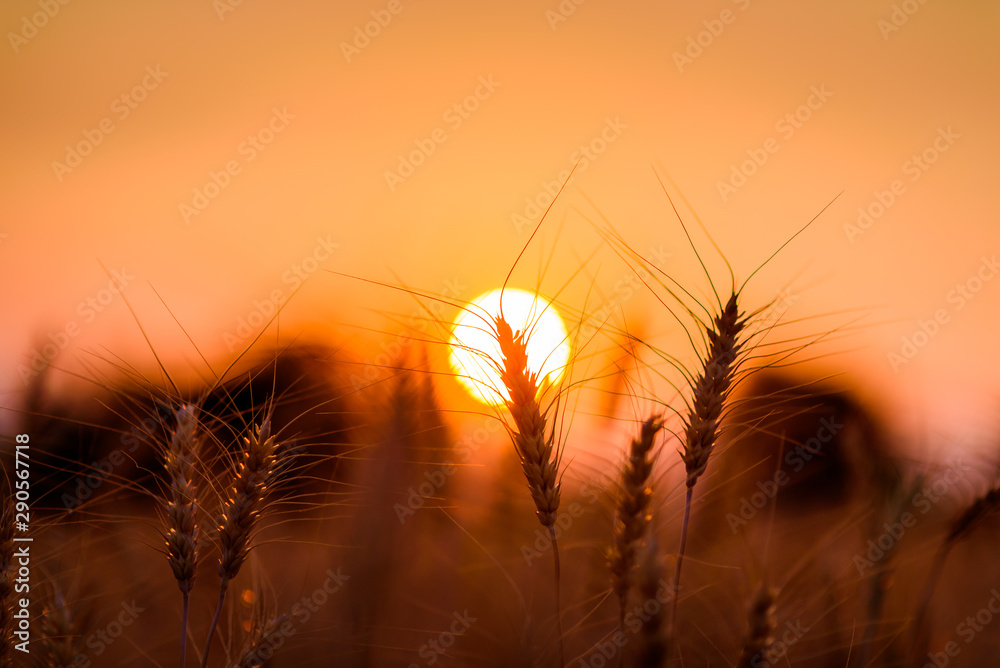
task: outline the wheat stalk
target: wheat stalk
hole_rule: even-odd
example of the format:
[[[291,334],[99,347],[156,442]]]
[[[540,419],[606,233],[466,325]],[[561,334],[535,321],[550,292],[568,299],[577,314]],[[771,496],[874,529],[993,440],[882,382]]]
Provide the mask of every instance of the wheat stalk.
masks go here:
[[[762,583],[751,602],[748,612],[749,627],[737,668],[752,668],[766,663],[763,659],[764,655],[769,651],[774,643],[774,632],[776,625],[774,616],[777,591]]]
[[[650,540],[643,551],[637,572],[637,589],[643,602],[644,615],[639,618],[642,620],[640,632],[636,667],[641,668],[660,668],[664,665],[669,646],[668,637],[664,635],[662,628],[664,623],[663,609],[661,605],[654,606],[651,613],[646,607],[646,602],[652,600],[659,601],[660,584],[662,579],[662,571],[658,558],[656,541]]]
[[[277,471],[276,438],[271,433],[271,416],[269,411],[259,426],[245,437],[242,452],[242,461],[238,464],[233,484],[222,506],[217,537],[221,555],[218,567],[220,578],[220,590],[217,608],[210,627],[202,662],[203,668],[207,666],[212,641],[223,606],[229,582],[237,576],[250,550],[254,530],[259,519],[264,499]]]
[[[637,550],[648,529],[650,519],[649,510],[652,494],[649,484],[653,464],[651,453],[656,435],[664,427],[659,418],[650,417],[643,424],[639,436],[632,440],[627,461],[622,472],[621,489],[614,528],[613,543],[609,551],[608,561],[613,588],[619,600],[619,630],[624,634],[626,608],[629,591],[633,581],[632,571],[636,565]],[[619,666],[623,659],[619,654]]]
[[[254,618],[248,640],[237,661],[233,664],[233,668],[259,668],[264,665],[268,659],[264,657],[264,647],[268,646],[272,649],[276,646],[280,646],[280,642],[272,642],[272,638],[279,634],[279,627],[288,619],[288,615],[284,614],[276,617],[272,617],[265,623],[261,622],[261,614],[256,614]]]
[[[197,487],[195,465],[198,459],[199,442],[198,431],[198,407],[191,404],[185,404],[176,411],[177,424],[164,455],[164,463],[170,485],[170,495],[166,505],[166,537],[167,559],[183,597],[182,608],[181,667],[185,667],[188,616],[190,597],[196,571],[198,552]]]
[[[723,409],[735,379],[737,366],[736,361],[743,344],[739,336],[746,324],[746,319],[738,309],[738,294],[734,291],[721,313],[713,318],[711,325],[704,328],[708,341],[708,348],[698,375],[692,381],[693,394],[683,423],[684,439],[681,455],[686,471],[686,495],[680,542],[673,580],[674,592],[668,623],[668,637],[673,639],[676,625],[676,613],[682,564],[685,551],[694,486],[707,467],[709,459],[718,438]]]
[[[508,430],[525,475],[540,523],[547,528],[551,540],[553,553],[557,624],[559,639],[559,666],[565,666],[560,599],[560,565],[557,539],[554,527],[560,499],[560,484],[557,479],[561,452],[554,445],[554,430],[546,435],[546,417],[539,405],[540,387],[538,373],[529,371],[525,333],[518,331],[516,336],[503,316],[495,318],[495,326],[502,359],[499,370],[501,378],[510,398],[504,401],[513,421]]]
[[[916,618],[914,624],[914,633],[910,651],[910,663],[917,666],[920,662],[916,656],[923,639],[926,616],[934,591],[941,576],[949,553],[956,544],[970,533],[989,515],[1000,510],[1000,483],[977,498],[952,522],[947,535],[935,555],[918,605]]]

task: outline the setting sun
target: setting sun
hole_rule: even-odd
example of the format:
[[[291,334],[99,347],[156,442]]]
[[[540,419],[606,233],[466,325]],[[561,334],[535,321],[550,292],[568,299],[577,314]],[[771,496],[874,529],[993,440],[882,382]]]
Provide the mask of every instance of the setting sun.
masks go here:
[[[474,398],[489,404],[500,404],[508,397],[496,366],[503,360],[494,329],[494,319],[501,313],[501,299],[504,318],[514,330],[527,331],[528,371],[538,373],[541,380],[554,383],[560,379],[569,358],[570,348],[564,323],[552,304],[534,293],[516,289],[498,290],[478,296],[456,319],[451,343],[452,347],[451,364],[459,380]]]

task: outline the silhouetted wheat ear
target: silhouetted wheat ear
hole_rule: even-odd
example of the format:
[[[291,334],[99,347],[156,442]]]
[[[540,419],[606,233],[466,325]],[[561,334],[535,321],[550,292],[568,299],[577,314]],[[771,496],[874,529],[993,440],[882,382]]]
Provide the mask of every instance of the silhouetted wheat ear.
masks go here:
[[[198,424],[198,407],[186,404],[176,411],[177,424],[165,452],[165,466],[170,485],[166,514],[167,529],[166,534],[167,558],[181,593],[189,594],[194,580],[198,556],[197,544],[198,540],[196,464],[198,460],[199,443]]]
[[[218,570],[220,577],[220,591],[216,611],[210,626],[202,661],[203,668],[207,667],[212,640],[221,614],[229,582],[237,576],[249,552],[253,535],[267,493],[279,470],[276,437],[271,434],[271,414],[267,413],[257,428],[244,438],[241,460],[237,465],[233,484],[226,499],[223,503],[218,532],[220,555]]]
[[[218,537],[220,548],[219,574],[224,584],[236,577],[249,551],[253,531],[259,518],[263,500],[273,480],[276,469],[276,438],[270,433],[271,425],[270,416],[266,416],[256,429],[244,438],[242,461],[238,464],[234,483],[228,498],[223,504]]]
[[[650,518],[649,512],[652,495],[650,480],[653,464],[651,456],[655,438],[663,426],[658,417],[650,417],[643,424],[639,436],[632,440],[627,460],[622,472],[621,486],[613,535],[613,543],[609,551],[609,566],[613,588],[619,599],[621,615],[624,616],[629,590],[634,579],[632,571],[636,564],[637,550],[648,529]]]
[[[501,379],[510,396],[506,404],[515,425],[510,434],[527,481],[529,489],[537,509],[537,515],[542,525],[550,528],[554,525],[560,500],[560,484],[557,480],[559,459],[552,442],[552,437],[545,437],[546,419],[541,411],[538,401],[540,388],[538,374],[528,371],[525,335],[521,331],[515,335],[507,322],[498,317],[496,324],[498,339],[503,359],[501,367]]]
[[[685,465],[687,487],[692,488],[706,469],[711,454],[718,438],[720,421],[724,405],[734,381],[736,361],[742,346],[739,336],[747,323],[738,309],[737,296],[734,292],[721,314],[714,317],[712,327],[705,327],[709,345],[702,367],[694,380],[689,414],[684,421],[684,441],[681,455]]]
[[[14,636],[15,572],[10,568],[14,555],[14,537],[15,507],[12,499],[8,494],[4,493],[2,514],[0,514],[0,666],[12,665],[14,653]]]
[[[737,359],[743,344],[739,337],[747,322],[738,307],[738,294],[734,292],[720,314],[714,317],[710,326],[705,327],[708,346],[701,368],[692,380],[692,393],[688,415],[683,418],[684,441],[681,455],[686,471],[686,493],[680,540],[674,574],[673,583],[675,593],[668,618],[668,636],[672,642],[676,631],[676,612],[679,598],[681,570],[684,557],[693,496],[693,488],[707,467],[710,456],[718,439],[723,409],[736,376]]]
[[[559,667],[565,666],[565,657],[560,598],[560,563],[557,536],[555,530],[556,515],[560,500],[560,485],[558,481],[559,453],[553,444],[554,431],[546,438],[546,418],[539,405],[540,388],[538,374],[529,371],[525,335],[519,331],[515,335],[510,326],[502,317],[497,317],[495,322],[498,341],[503,360],[500,366],[501,378],[510,398],[505,402],[515,425],[509,431],[527,481],[540,523],[547,528],[552,546],[559,655]]]
[[[762,584],[755,594],[748,610],[749,627],[740,658],[738,668],[754,668],[767,663],[764,656],[771,648],[774,643],[774,633],[776,626],[774,617],[775,607],[776,591]]]

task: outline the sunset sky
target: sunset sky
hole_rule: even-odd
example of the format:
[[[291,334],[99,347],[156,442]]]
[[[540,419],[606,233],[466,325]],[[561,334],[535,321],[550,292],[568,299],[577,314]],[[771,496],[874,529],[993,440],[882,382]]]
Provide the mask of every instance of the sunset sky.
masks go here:
[[[148,364],[151,358],[124,300],[109,290],[105,268],[125,282],[125,295],[161,351],[180,368],[198,359],[153,288],[206,354],[224,360],[241,338],[239,325],[300,289],[282,313],[282,330],[337,331],[330,344],[364,347],[369,326],[393,334],[415,305],[405,294],[338,276],[334,271],[468,300],[499,286],[525,244],[548,194],[576,163],[577,172],[513,275],[517,287],[535,287],[540,266],[551,260],[541,288],[554,294],[585,261],[585,269],[559,298],[572,309],[596,310],[629,271],[588,223],[603,214],[631,246],[700,294],[708,289],[654,173],[669,174],[710,232],[742,280],[841,191],[834,205],[749,283],[746,303],[761,304],[787,288],[793,296],[786,319],[833,313],[811,329],[852,324],[816,368],[826,374],[846,371],[913,436],[970,448],[996,437],[1000,272],[999,188],[1000,4],[967,1],[802,3],[785,0],[614,3],[603,1],[460,3],[425,0],[131,3],[12,0],[0,10],[5,43],[0,61],[0,179],[0,303],[3,307],[2,405],[17,406],[25,387],[17,368],[50,340],[66,344],[52,364],[77,372],[92,353]],[[647,295],[621,305],[630,321],[664,334],[672,323]],[[695,234],[721,289],[729,277],[704,235]]]

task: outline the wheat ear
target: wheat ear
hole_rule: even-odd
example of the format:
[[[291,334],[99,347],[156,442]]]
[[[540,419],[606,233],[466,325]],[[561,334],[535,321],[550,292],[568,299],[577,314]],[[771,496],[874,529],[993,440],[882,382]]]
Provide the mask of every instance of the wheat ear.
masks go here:
[[[182,595],[182,625],[180,666],[185,667],[189,602],[196,571],[198,552],[198,535],[196,465],[199,450],[198,409],[195,405],[186,404],[176,411],[176,425],[164,454],[164,464],[169,480],[170,489],[166,507],[166,536],[167,558]]]
[[[923,638],[926,616],[935,588],[942,574],[948,554],[958,541],[965,537],[989,515],[1000,509],[1000,483],[979,497],[962,512],[952,523],[947,535],[936,553],[919,602],[914,627],[913,641],[911,646],[909,663],[917,666],[920,662],[916,656]]]
[[[271,418],[269,413],[257,428],[244,438],[242,461],[238,464],[234,481],[227,498],[222,505],[218,533],[220,556],[218,571],[221,579],[218,605],[211,623],[202,662],[203,668],[207,667],[210,648],[222,609],[229,582],[236,577],[250,550],[253,533],[259,518],[264,499],[277,471],[276,438],[271,433]]]
[[[765,664],[764,656],[771,648],[774,643],[775,619],[775,601],[777,593],[774,589],[762,584],[751,602],[748,612],[749,627],[737,668],[750,668]]]
[[[559,639],[559,666],[565,666],[560,597],[560,566],[557,539],[554,527],[560,499],[560,484],[557,479],[561,452],[554,446],[554,431],[546,435],[546,418],[539,405],[540,388],[538,374],[528,370],[525,333],[518,331],[516,336],[510,326],[501,316],[495,322],[498,342],[503,359],[499,369],[501,378],[510,398],[505,402],[514,424],[508,429],[535,504],[538,519],[548,531],[553,550],[557,627]]]
[[[14,620],[13,611],[15,599],[15,574],[10,568],[14,555],[15,506],[9,494],[5,493],[3,497],[3,509],[0,515],[0,666],[12,665],[14,653]]]
[[[675,634],[677,602],[679,596],[681,570],[686,544],[694,486],[707,467],[709,459],[718,438],[723,409],[735,379],[738,356],[743,343],[739,336],[747,321],[739,311],[737,295],[735,291],[720,314],[714,317],[710,326],[705,328],[709,346],[698,374],[692,381],[692,393],[688,414],[683,423],[684,441],[681,455],[686,471],[686,495],[680,542],[673,580],[674,595],[668,620],[668,637],[672,640]]]
[[[51,601],[46,601],[43,609],[40,628],[41,661],[45,666],[65,666],[74,665],[83,648],[82,636],[72,610],[57,587],[52,583],[53,592]]]
[[[632,570],[636,566],[638,546],[646,535],[650,519],[649,514],[652,492],[649,484],[653,465],[651,456],[655,438],[663,426],[659,418],[650,417],[643,424],[638,437],[632,440],[627,460],[622,472],[621,487],[614,528],[613,543],[610,549],[608,562],[613,588],[619,600],[619,631],[624,634],[626,608],[629,591],[633,582]],[[619,666],[624,658],[619,654]]]

